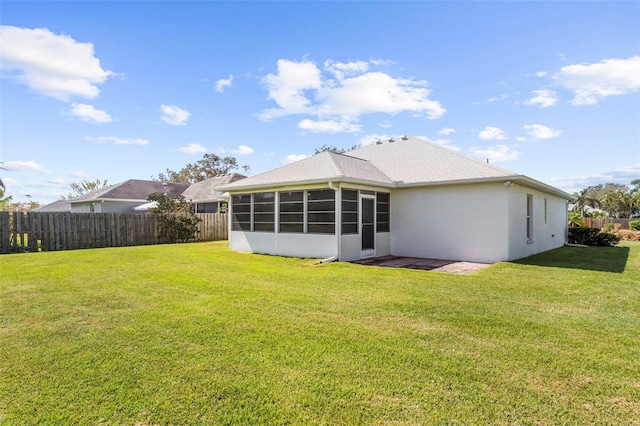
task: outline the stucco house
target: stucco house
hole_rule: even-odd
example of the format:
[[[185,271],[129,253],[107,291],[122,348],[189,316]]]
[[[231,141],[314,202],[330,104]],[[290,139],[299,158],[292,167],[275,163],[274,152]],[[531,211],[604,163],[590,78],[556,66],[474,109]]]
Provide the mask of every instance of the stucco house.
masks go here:
[[[190,202],[194,205],[194,209],[196,213],[216,213],[226,209],[228,198],[228,194],[219,190],[219,188],[233,182],[246,178],[246,176],[236,173],[231,174],[216,176],[193,184],[186,189],[182,194],[186,200]]]
[[[491,263],[499,261],[513,260],[562,246],[567,240],[567,202],[573,198],[570,194],[523,175],[517,174],[471,158],[421,138],[403,137],[366,146],[341,154],[326,152],[221,187],[230,194],[230,250],[298,257],[331,258],[347,261],[376,256],[392,255]]]
[[[147,197],[153,193],[165,193],[171,198],[175,198],[186,190],[191,185],[184,183],[166,183],[154,181],[131,179],[120,183],[96,190],[78,197],[73,198],[68,201],[71,206],[71,213],[122,213],[131,212],[137,207],[143,204],[147,203]]]

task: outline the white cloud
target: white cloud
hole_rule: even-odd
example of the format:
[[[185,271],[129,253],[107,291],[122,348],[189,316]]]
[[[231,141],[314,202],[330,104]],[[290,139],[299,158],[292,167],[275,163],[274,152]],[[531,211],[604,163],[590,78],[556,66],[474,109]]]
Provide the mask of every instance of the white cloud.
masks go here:
[[[239,155],[246,155],[250,154],[254,152],[254,149],[246,145],[239,145],[237,149],[232,151],[232,153]]]
[[[95,109],[92,105],[84,104],[77,104],[75,103],[71,105],[71,109],[70,114],[74,116],[79,117],[82,121],[96,123],[107,123],[112,121],[112,117],[105,111]]]
[[[190,153],[188,154],[199,153],[206,153],[207,151],[206,147],[205,147],[200,144],[195,143],[191,143],[186,146],[180,147],[179,150],[184,153]]]
[[[527,138],[525,137],[520,136],[515,139],[519,142],[523,142],[527,141]]]
[[[262,81],[269,92],[269,98],[276,102],[277,107],[264,110],[260,115],[261,120],[270,120],[280,117],[297,114],[307,115],[316,119],[306,118],[297,125],[306,130],[317,132],[360,132],[360,125],[356,124],[361,115],[378,113],[395,114],[402,112],[412,112],[429,119],[440,118],[446,111],[439,102],[429,99],[429,91],[426,87],[426,82],[413,79],[394,78],[388,74],[369,70],[374,61],[356,61],[344,63],[328,60],[324,62],[326,78],[316,64],[307,60],[297,62],[284,59],[279,59],[277,73],[265,76]]]
[[[342,63],[331,60],[326,60],[324,64],[326,70],[335,75],[334,76],[340,80],[344,79],[345,76],[356,75],[368,71],[369,67],[369,63],[364,61],[357,61],[345,63]]]
[[[384,120],[378,124],[380,126],[378,127],[386,128],[390,128],[394,125],[393,124],[392,122],[388,120]]]
[[[537,124],[527,125],[523,126],[523,127],[531,137],[538,139],[548,139],[560,136],[562,132],[561,130],[555,130],[549,127],[543,125]]]
[[[353,124],[349,122],[342,122],[329,120],[321,121],[316,121],[308,119],[304,119],[298,123],[298,127],[304,130],[307,130],[316,133],[334,133],[351,132],[356,133],[361,130],[361,126],[357,124]]]
[[[10,161],[3,164],[2,167],[8,171],[23,172],[34,172],[43,174],[47,174],[52,173],[47,169],[34,161]]]
[[[576,105],[591,105],[596,104],[605,97],[615,95],[622,95],[640,90],[640,56],[634,56],[627,59],[607,59],[598,63],[569,65],[561,68],[559,73],[555,74],[554,79],[563,87],[573,91],[575,95],[572,103]]]
[[[501,100],[503,100],[509,97],[509,94],[507,93],[502,93],[500,96],[496,97],[492,97],[488,99],[487,98],[487,102],[495,102]]]
[[[479,132],[479,138],[485,140],[502,140],[506,139],[506,137],[503,130],[497,127],[487,126],[485,129]]]
[[[121,138],[113,136],[103,136],[99,137],[86,137],[85,139],[89,141],[94,141],[100,143],[110,142],[117,145],[145,145],[149,143],[149,141],[145,139],[138,138],[132,139]]]
[[[303,159],[308,158],[308,156],[304,154],[289,154],[291,155],[287,155],[284,160],[283,163],[286,164],[292,163]]]
[[[186,110],[180,108],[176,106],[162,105],[161,104],[161,108],[163,115],[161,119],[168,124],[176,126],[180,126],[185,125],[191,114]]]
[[[100,93],[97,84],[104,83],[109,77],[114,75],[113,71],[104,70],[100,65],[100,61],[94,55],[93,43],[81,43],[66,35],[57,35],[46,29],[42,28],[34,29],[11,26],[0,26],[0,37],[3,41],[0,45],[0,67],[4,71],[3,76],[15,79],[19,83],[25,85],[34,92],[62,100],[67,101],[75,97],[93,99]]]
[[[616,183],[625,185],[629,185],[633,179],[637,179],[640,174],[640,164],[632,166],[624,167],[614,170],[590,175],[563,177],[555,177],[541,178],[542,181],[572,194],[590,186],[606,183]]]
[[[452,128],[442,128],[438,133],[438,135],[442,136],[446,136],[452,134],[456,132],[456,130]]]
[[[471,147],[470,150],[473,156],[483,160],[487,160],[491,163],[503,162],[517,160],[520,156],[520,152],[514,151],[509,147],[505,145],[495,145],[495,146],[484,148]]]
[[[526,105],[534,105],[539,104],[541,108],[544,108],[552,106],[557,103],[558,99],[555,91],[548,89],[542,89],[538,90],[534,90],[533,92],[535,96],[523,103]]]
[[[232,86],[233,80],[233,75],[228,75],[230,76],[226,79],[219,79],[215,84],[215,91],[219,93],[220,93],[224,92],[225,88],[230,87]]]
[[[47,186],[58,187],[65,186],[67,185],[64,179],[60,178],[56,178],[46,181]]]
[[[536,76],[539,77],[544,77],[548,75],[548,72],[544,71],[538,71],[540,72],[536,72]]]

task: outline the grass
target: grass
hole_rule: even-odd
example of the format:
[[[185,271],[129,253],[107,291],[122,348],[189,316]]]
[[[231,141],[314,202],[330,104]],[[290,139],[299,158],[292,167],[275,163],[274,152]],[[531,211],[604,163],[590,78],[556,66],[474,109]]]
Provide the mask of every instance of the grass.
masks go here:
[[[0,259],[0,424],[483,424],[640,424],[640,243],[627,242],[618,248],[563,248],[514,263],[500,263],[470,275],[459,276],[431,272],[370,267],[341,263],[314,266],[314,261],[228,252],[225,242],[3,255]]]

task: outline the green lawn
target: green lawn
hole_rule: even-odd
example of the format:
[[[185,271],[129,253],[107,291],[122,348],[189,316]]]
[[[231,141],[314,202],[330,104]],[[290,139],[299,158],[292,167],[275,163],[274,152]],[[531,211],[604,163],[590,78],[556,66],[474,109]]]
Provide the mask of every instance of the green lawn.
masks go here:
[[[0,255],[0,424],[7,424],[181,424],[575,424],[640,424],[640,243],[626,243],[616,248],[564,248],[514,263],[500,263],[470,275],[370,267],[341,263],[314,266],[314,261],[228,252],[225,242]]]

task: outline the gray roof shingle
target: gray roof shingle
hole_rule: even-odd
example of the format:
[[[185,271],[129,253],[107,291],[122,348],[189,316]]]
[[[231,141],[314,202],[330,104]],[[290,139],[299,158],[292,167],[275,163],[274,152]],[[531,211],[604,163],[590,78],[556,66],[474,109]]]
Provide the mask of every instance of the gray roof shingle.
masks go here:
[[[166,189],[162,182],[131,179],[126,181],[90,192],[81,196],[69,200],[70,203],[74,203],[102,199],[137,200],[146,200],[149,195],[153,193],[166,193],[171,198],[175,198],[186,190],[190,185],[187,183],[166,183]]]
[[[186,200],[197,202],[210,202],[222,200],[222,195],[224,191],[219,191],[218,188],[233,182],[246,178],[244,175],[234,173],[226,175],[216,176],[193,184],[182,193]]]

